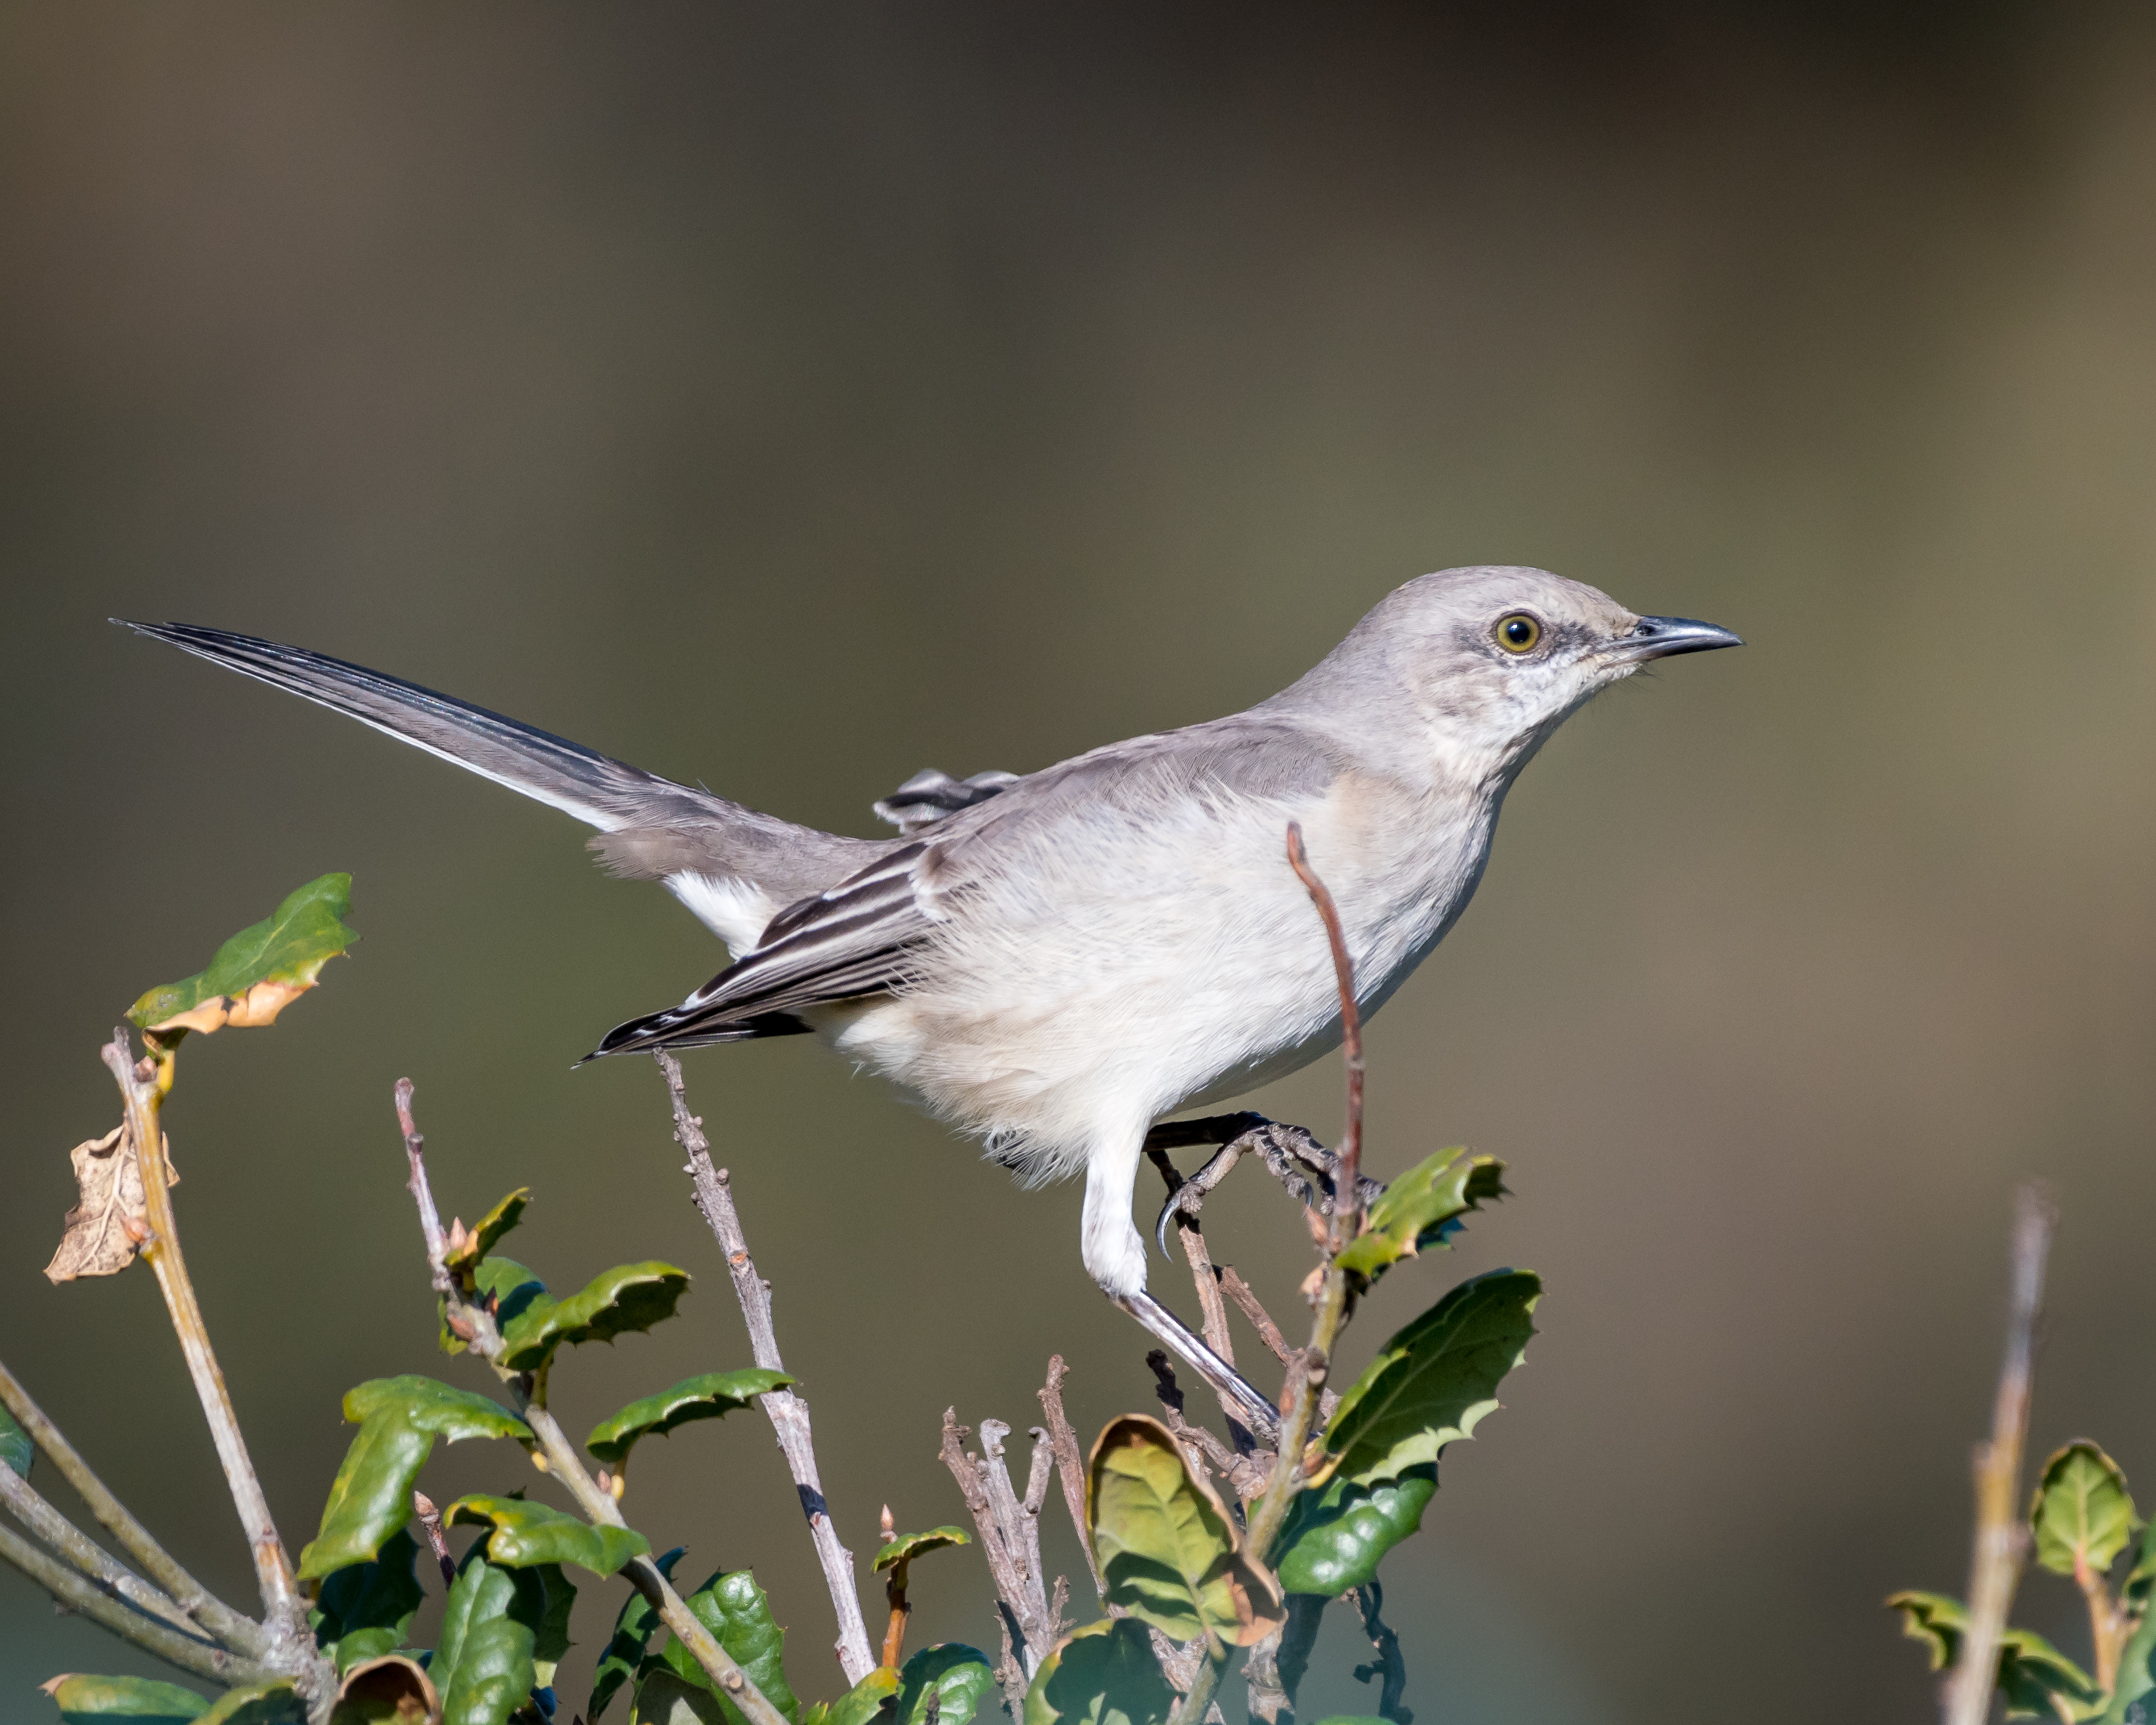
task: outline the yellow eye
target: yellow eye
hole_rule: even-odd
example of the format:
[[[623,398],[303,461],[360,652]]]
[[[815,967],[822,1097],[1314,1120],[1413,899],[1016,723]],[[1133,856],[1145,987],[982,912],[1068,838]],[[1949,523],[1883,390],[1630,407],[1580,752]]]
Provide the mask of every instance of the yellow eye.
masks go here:
[[[1517,655],[1523,655],[1533,649],[1542,637],[1542,627],[1537,620],[1527,614],[1515,613],[1501,619],[1496,625],[1495,634],[1498,644],[1506,651]]]

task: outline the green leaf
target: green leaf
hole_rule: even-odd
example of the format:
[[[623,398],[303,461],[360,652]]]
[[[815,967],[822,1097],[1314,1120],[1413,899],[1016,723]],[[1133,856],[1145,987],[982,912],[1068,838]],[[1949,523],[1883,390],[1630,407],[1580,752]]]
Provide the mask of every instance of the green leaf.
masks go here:
[[[1502,1163],[1486,1156],[1469,1157],[1461,1147],[1435,1153],[1394,1181],[1368,1209],[1363,1231],[1337,1255],[1340,1267],[1373,1283],[1393,1264],[1433,1246],[1445,1246],[1464,1224],[1458,1219],[1504,1194]]]
[[[391,1412],[365,1422],[341,1465],[326,1502],[317,1537],[302,1549],[297,1574],[301,1580],[321,1578],[353,1564],[371,1561],[388,1538],[405,1525],[410,1516],[412,1488],[435,1440],[433,1435],[413,1427]]]
[[[413,1572],[418,1547],[402,1527],[384,1542],[373,1561],[348,1566],[331,1573],[324,1580],[308,1617],[318,1645],[332,1658],[341,1672],[358,1663],[386,1655],[404,1645],[411,1623],[424,1595]]]
[[[887,1666],[880,1666],[872,1671],[842,1697],[820,1712],[818,1725],[868,1725],[901,1689],[901,1674]]]
[[[784,1632],[773,1620],[766,1596],[748,1569],[716,1573],[685,1601],[690,1609],[777,1708],[790,1720],[799,1720],[800,1706],[786,1679],[783,1661]],[[670,1635],[661,1652],[667,1664],[684,1680],[711,1689],[710,1681],[686,1648]],[[711,1688],[732,1725],[746,1725],[745,1718],[722,1692]]]
[[[1419,1529],[1421,1516],[1437,1487],[1436,1466],[1427,1463],[1408,1467],[1397,1476],[1366,1484],[1337,1473],[1322,1488],[1303,1491],[1294,1501],[1277,1544],[1279,1582],[1285,1593],[1335,1597],[1373,1581],[1381,1559],[1394,1546]]]
[[[639,1594],[632,1591],[618,1614],[613,1633],[595,1670],[593,1687],[584,1713],[588,1721],[597,1722],[617,1692],[634,1677],[644,1661],[650,1638],[660,1625],[657,1609]],[[686,1548],[676,1547],[655,1560],[655,1568],[668,1579]]]
[[[2123,1651],[2114,1690],[2101,1717],[2102,1725],[2143,1725],[2148,1716],[2151,1692],[2156,1692],[2156,1610],[2146,1610]],[[2150,1548],[2156,1545],[2156,1533],[2153,1533],[2143,1543],[2142,1562],[2136,1566],[2136,1576],[2149,1560]],[[2129,1598],[2133,1582],[2128,1579]]]
[[[69,1725],[76,1722],[122,1717],[149,1722],[173,1722],[173,1725],[198,1719],[208,1709],[209,1702],[197,1692],[171,1683],[136,1677],[64,1674],[40,1686],[59,1706],[60,1719]]]
[[[526,1423],[495,1402],[422,1376],[405,1375],[364,1382],[347,1393],[342,1404],[346,1419],[361,1426],[332,1484],[316,1538],[302,1550],[298,1575],[310,1580],[373,1558],[385,1540],[405,1525],[411,1513],[411,1491],[437,1436],[453,1443],[478,1437],[515,1437],[528,1444],[535,1440]]]
[[[908,1659],[900,1675],[901,1682],[896,1709],[897,1725],[927,1725],[929,1694],[936,1694],[937,1725],[968,1725],[984,1698],[996,1689],[993,1668],[985,1653],[964,1644],[947,1643],[922,1649]]]
[[[722,1710],[716,1695],[701,1683],[690,1683],[662,1662],[640,1677],[631,1704],[630,1725],[723,1725],[733,1715]]]
[[[492,1529],[485,1543],[487,1558],[497,1565],[524,1567],[572,1563],[603,1575],[614,1574],[635,1556],[649,1553],[650,1546],[644,1536],[626,1528],[593,1525],[548,1506],[519,1498],[473,1494],[457,1499],[444,1512],[444,1525],[474,1524]]]
[[[880,1573],[936,1549],[968,1545],[971,1543],[970,1536],[957,1526],[945,1525],[924,1532],[901,1535],[882,1546],[874,1559],[873,1570]]]
[[[2083,1439],[2066,1445],[2047,1461],[2033,1494],[2030,1512],[2036,1561],[2054,1573],[2072,1575],[2080,1562],[2097,1575],[2107,1574],[2139,1525],[2123,1471],[2095,1444]]]
[[[454,1276],[469,1272],[490,1254],[495,1243],[517,1224],[531,1198],[530,1188],[519,1188],[498,1202],[444,1256],[444,1266]]]
[[[0,1407],[0,1462],[26,1480],[29,1476],[35,1458],[34,1443],[4,1407]]]
[[[200,1716],[196,1725],[307,1725],[307,1707],[290,1680],[276,1680],[228,1691],[208,1712]]]
[[[2156,1592],[2156,1527],[2145,1531],[2138,1548],[2135,1563],[2121,1587],[2121,1599],[2130,1611],[2143,1611],[2148,1607],[2153,1592]]]
[[[1261,1639],[1281,1621],[1280,1600],[1268,1577],[1241,1553],[1235,1527],[1210,1484],[1189,1475],[1180,1448],[1165,1426],[1146,1416],[1126,1415],[1106,1426],[1094,1447],[1088,1470],[1086,1512],[1108,1602],[1123,1606],[1175,1640],[1186,1642],[1211,1631],[1236,1645],[1249,1645]]]
[[[497,1617],[472,1626],[463,1638],[457,1662],[442,1687],[441,1725],[505,1725],[512,1712],[524,1703],[535,1686],[532,1630],[511,1617]]]
[[[287,896],[271,916],[226,940],[203,973],[146,991],[126,1014],[138,1028],[171,1034],[189,1029],[208,1034],[225,1025],[256,1026],[271,1024],[286,1004],[315,985],[323,963],[346,950],[359,937],[341,920],[351,912],[349,874],[330,874],[302,886]]]
[[[579,1292],[557,1301],[541,1293],[502,1326],[504,1348],[499,1363],[516,1371],[532,1371],[546,1364],[558,1345],[611,1340],[623,1332],[645,1330],[670,1317],[690,1279],[686,1272],[665,1263],[647,1262],[615,1267],[601,1274]]]
[[[2091,1677],[2041,1635],[2030,1630],[2010,1628],[2002,1634],[1997,1686],[2006,1704],[2007,1717],[2060,1717],[2062,1705],[2066,1716],[2077,1719],[2093,1718],[2107,1698]],[[1887,1604],[1902,1614],[1904,1634],[1927,1645],[1933,1671],[1946,1669],[1957,1659],[1968,1625],[1965,1605],[1950,1596],[1906,1590],[1889,1597]]]
[[[1075,1632],[1056,1645],[1040,1666],[1024,1702],[1021,1725],[1166,1725],[1178,1698],[1160,1669],[1144,1627],[1132,1617],[1095,1623]]]
[[[475,1291],[483,1305],[490,1298],[498,1327],[508,1325],[546,1294],[545,1284],[535,1273],[511,1259],[490,1255],[482,1259],[471,1272]],[[439,1342],[444,1353],[454,1355],[465,1351],[467,1344],[448,1328],[446,1298],[438,1299],[438,1314],[441,1320]]]
[[[690,1378],[662,1392],[632,1403],[592,1430],[585,1447],[597,1460],[619,1471],[623,1469],[634,1445],[644,1436],[663,1435],[689,1422],[716,1418],[747,1406],[755,1396],[797,1381],[782,1373],[757,1367]]]
[[[1498,1405],[1494,1392],[1508,1371],[1523,1360],[1525,1344],[1535,1332],[1529,1317],[1541,1296],[1542,1282],[1533,1273],[1502,1269],[1463,1282],[1387,1342],[1370,1365],[1344,1395],[1323,1440],[1329,1461],[1315,1486],[1335,1472],[1366,1484],[1399,1476],[1412,1466],[1436,1461],[1447,1443],[1471,1436],[1480,1420]]]

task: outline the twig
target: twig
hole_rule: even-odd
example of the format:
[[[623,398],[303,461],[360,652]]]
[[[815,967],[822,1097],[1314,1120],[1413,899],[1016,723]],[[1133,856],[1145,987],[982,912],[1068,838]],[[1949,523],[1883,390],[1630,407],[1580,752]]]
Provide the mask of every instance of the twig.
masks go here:
[[[1255,1329],[1262,1343],[1278,1361],[1286,1363],[1291,1352],[1279,1328],[1248,1284],[1232,1266],[1220,1266],[1221,1287]]]
[[[61,1558],[105,1591],[141,1612],[158,1619],[186,1635],[213,1645],[205,1631],[162,1591],[141,1580],[80,1530],[12,1469],[0,1464],[0,1502],[28,1531]]]
[[[1183,1179],[1163,1152],[1152,1152],[1152,1158],[1168,1184],[1169,1204],[1166,1214],[1171,1214],[1193,1278],[1201,1311],[1202,1332],[1206,1343],[1232,1369],[1236,1363],[1227,1322],[1219,1273],[1212,1262],[1198,1216],[1204,1194],[1188,1203],[1178,1202],[1195,1181]],[[1249,1455],[1257,1445],[1230,1398],[1215,1391],[1232,1445],[1239,1454]]]
[[[209,1644],[141,1614],[9,1529],[0,1527],[0,1558],[45,1589],[57,1602],[178,1668],[216,1682],[230,1685],[262,1681],[279,1674],[271,1667]]]
[[[126,1121],[140,1161],[149,1234],[141,1254],[151,1265],[201,1403],[253,1560],[276,1665],[296,1670],[315,1654],[289,1555],[280,1537],[247,1448],[181,1251],[160,1120],[161,1104],[172,1083],[175,1057],[172,1049],[149,1039],[150,1053],[138,1066],[131,1055],[129,1035],[123,1025],[101,1052],[121,1091]]]
[[[1227,1478],[1236,1496],[1229,1507],[1240,1531],[1245,1521],[1244,1503],[1262,1493],[1270,1474],[1270,1451],[1245,1452],[1234,1449],[1208,1429],[1192,1424],[1185,1416],[1183,1395],[1165,1352],[1155,1348],[1147,1354],[1147,1363],[1156,1377],[1156,1393],[1165,1414],[1164,1424],[1186,1450],[1198,1452],[1190,1457],[1194,1472],[1202,1472],[1201,1460]]]
[[[1989,1716],[1997,1676],[2000,1641],[2030,1536],[2019,1515],[2021,1467],[2032,1392],[2035,1330],[2041,1310],[2046,1264],[2056,1212],[2045,1189],[2032,1181],[2016,1193],[2006,1345],[1996,1393],[1991,1437],[1975,1449],[1977,1522],[1969,1593],[1969,1620],[1958,1661],[1947,1686],[1947,1725],[1983,1725]]]
[[[757,1399],[772,1425],[803,1506],[838,1624],[837,1656],[850,1684],[858,1684],[875,1666],[859,1598],[853,1555],[840,1542],[821,1488],[808,1404],[793,1389],[780,1388]],[[668,1088],[675,1123],[675,1137],[687,1155],[696,1202],[721,1249],[748,1331],[755,1365],[777,1372],[784,1370],[773,1325],[770,1286],[758,1276],[732,1197],[727,1172],[714,1166],[701,1120],[689,1112],[679,1061],[663,1050],[654,1055]]]
[[[263,1626],[213,1595],[168,1553],[100,1479],[5,1366],[0,1364],[0,1400],[105,1527],[173,1602],[228,1648],[256,1660],[268,1654],[271,1639]]]
[[[1337,1264],[1337,1255],[1360,1230],[1363,1204],[1359,1167],[1363,1106],[1363,1057],[1352,963],[1333,898],[1306,860],[1299,823],[1288,824],[1286,858],[1309,895],[1325,927],[1334,968],[1347,1072],[1347,1121],[1333,1189],[1328,1253],[1310,1343],[1288,1368],[1288,1381],[1283,1389],[1281,1430],[1270,1481],[1251,1516],[1245,1545],[1259,1562],[1265,1562],[1303,1480],[1304,1456],[1337,1337],[1349,1315],[1351,1298],[1347,1276]],[[1171,1725],[1201,1725],[1225,1661],[1212,1659],[1176,1710]]]
[[[1407,1674],[1397,1635],[1382,1620],[1383,1589],[1375,1579],[1352,1592],[1364,1630],[1377,1656],[1371,1664],[1356,1666],[1353,1674],[1359,1681],[1368,1682],[1376,1676],[1381,1683],[1378,1714],[1394,1725],[1411,1725],[1413,1712],[1404,1705]]]
[[[409,1170],[407,1189],[413,1197],[418,1212],[424,1248],[435,1292],[446,1297],[451,1291],[452,1278],[446,1267],[447,1241],[424,1168],[424,1138],[414,1122],[411,1107],[415,1088],[408,1078],[399,1078],[393,1087],[393,1099],[405,1144]]]
[[[613,1497],[599,1488],[540,1395],[534,1375],[505,1368],[498,1363],[503,1339],[491,1314],[473,1301],[446,1267],[445,1247],[424,1163],[424,1142],[412,1121],[410,1081],[400,1079],[394,1092],[411,1168],[411,1190],[422,1218],[435,1218],[428,1244],[432,1269],[448,1286],[444,1295],[450,1326],[511,1389],[519,1412],[537,1440],[546,1465],[539,1470],[557,1479],[571,1494],[589,1522],[624,1529],[627,1524]],[[647,1553],[633,1558],[621,1572],[752,1725],[788,1725],[783,1716],[685,1604]]]
[[[424,1494],[415,1490],[413,1494],[413,1513],[419,1522],[445,1584],[453,1586],[457,1576],[456,1564],[449,1550],[440,1512],[435,1504]]]
[[[1045,1385],[1036,1394],[1043,1406],[1055,1466],[1065,1502],[1098,1594],[1105,1596],[1105,1587],[1095,1556],[1086,1515],[1086,1471],[1082,1451],[1064,1409],[1060,1386],[1069,1370],[1060,1354],[1050,1356]]]
[[[1029,1511],[1019,1501],[1009,1480],[1001,1440],[1011,1429],[1002,1422],[984,1419],[980,1427],[983,1455],[970,1456],[963,1447],[969,1429],[958,1425],[952,1408],[944,1414],[940,1455],[957,1483],[977,1527],[997,1593],[1009,1652],[998,1675],[1015,1719],[1022,1711],[1025,1692],[1043,1658],[1055,1640],[1059,1615],[1051,1614],[1040,1558],[1037,1505]],[[1030,1474],[1045,1493],[1045,1478],[1036,1465]],[[1035,1445],[1054,1441],[1043,1431]]]

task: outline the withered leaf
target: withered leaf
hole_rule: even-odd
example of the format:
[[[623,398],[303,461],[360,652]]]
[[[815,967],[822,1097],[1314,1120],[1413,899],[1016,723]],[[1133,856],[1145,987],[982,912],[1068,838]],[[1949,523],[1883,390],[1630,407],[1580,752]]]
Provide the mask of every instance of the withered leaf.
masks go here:
[[[123,1124],[99,1139],[83,1142],[69,1153],[80,1199],[65,1218],[64,1237],[44,1274],[55,1284],[81,1277],[114,1275],[129,1266],[147,1236],[146,1207],[140,1162],[131,1137]],[[167,1138],[164,1147],[168,1185],[179,1183]]]

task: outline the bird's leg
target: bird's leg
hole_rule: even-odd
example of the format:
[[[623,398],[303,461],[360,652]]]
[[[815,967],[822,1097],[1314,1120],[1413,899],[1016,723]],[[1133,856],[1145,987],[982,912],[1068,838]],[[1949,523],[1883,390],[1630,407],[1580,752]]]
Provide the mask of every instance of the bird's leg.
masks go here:
[[[1109,1294],[1112,1301],[1138,1321],[1168,1349],[1203,1378],[1218,1394],[1240,1409],[1245,1423],[1268,1445],[1277,1446],[1281,1413],[1264,1394],[1219,1358],[1204,1342],[1150,1294],[1141,1291],[1130,1294]]]
[[[1338,1158],[1304,1128],[1274,1122],[1251,1111],[1156,1125],[1147,1135],[1144,1151],[1168,1180],[1171,1193],[1156,1221],[1155,1240],[1166,1256],[1168,1230],[1177,1213],[1196,1218],[1205,1196],[1220,1183],[1245,1155],[1256,1153],[1276,1178],[1297,1202],[1322,1215],[1329,1215]],[[1222,1147],[1194,1174],[1184,1179],[1165,1154],[1171,1147],[1210,1144]],[[1365,1207],[1383,1192],[1383,1185],[1365,1176],[1358,1178],[1358,1189]]]

